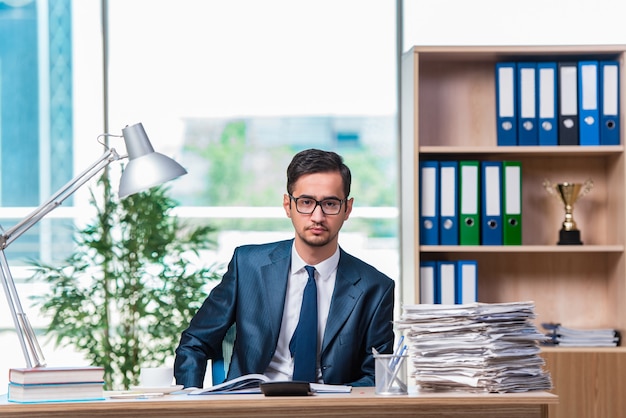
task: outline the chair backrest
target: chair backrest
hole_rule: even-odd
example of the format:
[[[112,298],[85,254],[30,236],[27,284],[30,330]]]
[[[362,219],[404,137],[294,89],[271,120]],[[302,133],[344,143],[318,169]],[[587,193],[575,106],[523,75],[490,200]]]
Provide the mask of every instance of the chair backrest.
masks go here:
[[[211,368],[212,378],[212,384],[215,385],[224,382],[226,379],[228,369],[232,355],[234,343],[236,335],[236,326],[232,325],[227,332],[222,343],[222,358],[217,358],[212,360]]]
[[[223,358],[218,359],[213,359],[211,367],[212,375],[212,384],[215,385],[221,383],[225,381],[226,373],[226,368],[227,366]]]

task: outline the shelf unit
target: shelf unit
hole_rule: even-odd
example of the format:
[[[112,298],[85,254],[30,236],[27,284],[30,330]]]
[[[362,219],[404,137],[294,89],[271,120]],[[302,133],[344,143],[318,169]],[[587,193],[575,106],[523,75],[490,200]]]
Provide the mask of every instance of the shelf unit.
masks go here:
[[[626,45],[582,46],[416,46],[404,54],[402,59],[401,126],[401,223],[402,302],[406,304],[419,303],[419,265],[421,260],[444,260],[473,259],[478,261],[478,301],[490,303],[529,300],[535,301],[538,322],[558,322],[573,328],[616,328],[626,335],[626,170],[624,146],[497,146],[495,68],[496,62],[513,61],[617,60],[620,64],[620,131],[622,144],[626,141],[624,113],[626,92],[625,67]],[[419,161],[424,160],[447,160],[513,160],[522,162],[522,246],[419,246]],[[557,246],[558,232],[564,217],[564,206],[547,193],[542,184],[545,178],[553,182],[583,182],[589,178],[594,181],[594,189],[576,203],[574,214],[584,246]],[[602,355],[603,350],[585,349],[586,353]],[[626,354],[626,350],[619,347],[609,352]],[[560,350],[556,348],[547,354],[558,357]]]

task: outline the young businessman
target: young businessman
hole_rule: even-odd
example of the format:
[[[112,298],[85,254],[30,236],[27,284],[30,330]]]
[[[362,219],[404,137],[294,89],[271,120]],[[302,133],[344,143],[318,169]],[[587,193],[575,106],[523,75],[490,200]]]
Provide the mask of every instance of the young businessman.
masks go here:
[[[226,380],[252,373],[264,374],[274,380],[306,380],[331,384],[347,384],[355,386],[374,386],[374,363],[372,348],[384,353],[391,353],[394,336],[392,326],[394,302],[394,281],[371,266],[342,250],[338,244],[339,231],[352,212],[353,199],[349,197],[352,175],[340,155],[310,148],[295,155],[287,170],[287,193],[283,198],[283,206],[294,227],[295,237],[289,240],[259,245],[248,245],[237,248],[221,281],[210,294],[182,334],[176,353],[174,368],[177,383],[189,387],[202,387],[208,359],[220,358],[223,337],[233,323],[236,327],[236,338]],[[308,333],[307,338],[313,336],[316,347],[312,378],[294,377],[294,357],[298,355],[298,349],[292,354],[291,343],[299,321],[307,281],[312,282],[317,294],[317,336]],[[307,316],[303,309],[304,321],[315,314]]]

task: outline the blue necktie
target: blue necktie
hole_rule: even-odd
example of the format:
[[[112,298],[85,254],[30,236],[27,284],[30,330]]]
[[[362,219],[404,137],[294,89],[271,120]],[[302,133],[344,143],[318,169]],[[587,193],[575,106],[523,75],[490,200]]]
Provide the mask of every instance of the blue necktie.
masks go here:
[[[291,353],[294,358],[294,367],[293,380],[297,381],[316,382],[317,350],[317,289],[314,276],[315,268],[307,265],[305,268],[309,276],[304,291],[299,320],[298,324],[290,343],[290,349]]]

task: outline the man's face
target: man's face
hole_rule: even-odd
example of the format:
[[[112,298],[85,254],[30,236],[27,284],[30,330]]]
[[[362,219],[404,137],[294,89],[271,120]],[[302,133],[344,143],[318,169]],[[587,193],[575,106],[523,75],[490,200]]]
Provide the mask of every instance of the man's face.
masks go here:
[[[318,204],[312,214],[302,214],[297,211],[295,201],[291,200],[289,196],[285,193],[283,203],[287,215],[292,221],[296,235],[296,244],[316,248],[327,247],[334,252],[338,241],[338,234],[345,220],[347,220],[351,212],[353,200],[352,198],[343,203],[339,213],[335,215],[325,215]],[[320,201],[327,199],[345,199],[342,179],[339,172],[320,173],[308,174],[299,178],[295,184],[292,194],[294,198],[304,197]]]

